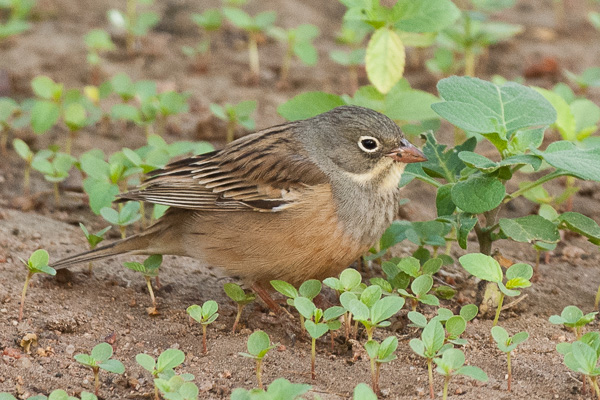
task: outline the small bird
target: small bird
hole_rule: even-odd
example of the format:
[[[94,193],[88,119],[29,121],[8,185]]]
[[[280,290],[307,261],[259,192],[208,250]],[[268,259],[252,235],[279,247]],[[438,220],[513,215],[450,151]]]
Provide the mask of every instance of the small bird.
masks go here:
[[[164,216],[143,232],[105,246],[60,260],[52,266],[57,268],[125,253],[146,255],[167,254],[194,257],[206,264],[223,268],[228,274],[242,278],[272,308],[276,308],[268,293],[269,282],[274,279],[283,280],[297,286],[309,279],[322,279],[336,275],[367,251],[377,241],[394,219],[399,201],[399,181],[406,164],[426,161],[425,155],[405,139],[400,128],[385,115],[363,107],[343,106],[308,119],[278,125],[243,137],[226,145],[223,149],[177,161],[151,173],[147,180],[137,189],[120,195],[119,201],[141,201],[170,206]]]

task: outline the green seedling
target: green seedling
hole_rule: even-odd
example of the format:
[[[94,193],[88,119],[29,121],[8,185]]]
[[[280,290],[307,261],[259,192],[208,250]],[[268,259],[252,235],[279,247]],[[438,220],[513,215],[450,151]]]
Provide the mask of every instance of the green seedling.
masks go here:
[[[434,399],[433,372],[433,360],[448,349],[452,348],[452,344],[444,344],[445,340],[445,334],[443,326],[438,320],[432,319],[424,328],[421,334],[421,339],[412,339],[409,343],[412,350],[418,355],[426,359],[427,360],[430,394],[430,398]]]
[[[379,384],[380,369],[381,364],[390,362],[398,358],[395,354],[398,344],[398,339],[394,336],[390,336],[384,340],[381,344],[374,340],[369,340],[365,345],[365,350],[366,350],[370,360],[372,381],[372,388],[375,393],[380,393]]]
[[[369,340],[373,340],[373,333],[376,327],[386,327],[391,324],[388,320],[400,310],[404,305],[405,301],[402,297],[394,296],[387,296],[382,298],[382,288],[376,285],[367,287],[361,294],[359,299],[355,295],[348,292],[348,299],[344,299],[343,306],[347,306],[346,310],[352,313],[354,319],[362,324],[365,328]],[[354,299],[349,297],[354,295]]]
[[[363,383],[359,383],[354,389],[353,394],[353,400],[377,400],[377,396],[371,388],[367,384]]]
[[[494,326],[491,330],[492,336],[496,342],[499,349],[507,355],[507,364],[508,378],[507,383],[509,393],[511,390],[512,375],[511,360],[511,353],[518,345],[522,343],[529,338],[529,334],[526,332],[520,332],[511,337],[510,337],[505,329],[499,326]]]
[[[7,145],[13,119],[21,112],[20,108],[17,102],[11,98],[5,97],[0,97],[0,149],[3,155],[7,155]]]
[[[0,10],[7,10],[0,14],[8,16],[5,22],[0,21],[0,40],[23,33],[31,28],[31,24],[27,20],[32,9],[36,3],[36,0],[7,0],[0,2]]]
[[[446,400],[448,396],[448,386],[452,377],[458,375],[463,375],[482,382],[487,382],[488,378],[487,374],[477,366],[465,366],[465,357],[462,350],[449,348],[443,352],[441,358],[435,358],[434,361],[437,365],[436,372],[437,372],[444,377],[443,400]]]
[[[207,354],[208,351],[207,346],[207,326],[216,320],[219,315],[217,312],[218,310],[218,304],[212,300],[207,300],[202,306],[196,305],[192,305],[188,307],[186,311],[188,315],[202,325],[202,329],[203,337],[202,341],[203,349],[203,353]]]
[[[462,306],[459,315],[454,315],[450,310],[443,308],[438,308],[438,315],[437,315],[431,319],[441,322],[446,332],[445,337],[445,343],[451,343],[455,345],[467,345],[467,340],[460,337],[466,329],[467,323],[476,317],[478,312],[478,307],[473,304]],[[408,313],[409,320],[413,323],[409,326],[417,327],[423,329],[428,323],[427,318],[422,314],[416,311],[412,311]]]
[[[110,35],[107,31],[100,29],[94,29],[86,34],[84,38],[88,53],[87,56],[87,61],[91,68],[91,83],[96,86],[100,86],[100,66],[102,62],[101,54],[105,52],[114,50],[115,46],[110,37]]]
[[[332,277],[324,279],[323,284],[335,290],[340,297],[340,302],[343,294],[347,292],[351,294],[350,292],[355,292],[360,293],[362,290],[362,276],[357,270],[349,268],[341,272],[339,278]],[[348,310],[344,316],[345,326],[345,334],[347,340],[350,335],[352,320],[352,315]],[[351,298],[356,298],[356,296],[346,296],[348,303]],[[348,309],[346,304],[342,303],[346,310]]]
[[[23,183],[23,188],[25,196],[30,194],[30,177],[31,165],[33,161],[34,157],[34,153],[30,149],[28,145],[22,140],[17,138],[13,140],[13,147],[17,153],[27,164],[24,172]]]
[[[291,306],[295,306],[294,300],[298,297],[301,296],[312,301],[321,291],[322,286],[320,281],[312,279],[302,283],[298,290],[292,285],[284,281],[278,280],[269,281],[270,283],[275,290],[287,297],[287,304]],[[300,315],[300,329],[303,330],[305,318],[301,312]]]
[[[33,275],[37,273],[44,273],[52,276],[56,275],[56,270],[48,266],[49,260],[49,256],[46,250],[41,249],[35,251],[29,258],[27,261],[21,260],[26,266],[28,270],[21,296],[21,298],[18,321],[21,322],[23,315],[25,298],[28,286]]]
[[[584,314],[577,306],[568,306],[563,309],[560,315],[553,315],[548,319],[552,324],[561,325],[572,330],[575,334],[578,341],[581,337],[583,328],[588,324],[594,321],[598,312],[592,312],[584,315]]]
[[[108,222],[119,227],[122,239],[126,238],[126,227],[134,223],[143,217],[140,213],[140,202],[128,202],[118,211],[109,207],[105,207],[100,210],[100,215]]]
[[[198,26],[201,32],[205,35],[205,39],[200,42],[199,44],[194,47],[188,46],[184,46],[182,49],[185,54],[191,57],[195,57],[199,54],[205,54],[206,58],[210,59],[211,55],[212,39],[213,34],[221,28],[222,24],[222,15],[219,9],[209,9],[201,14],[199,13],[195,13],[190,16],[191,20]]]
[[[224,286],[224,290],[229,298],[230,297],[237,305],[237,312],[235,320],[232,329],[232,333],[235,333],[238,324],[244,307],[248,304],[252,302],[256,299],[256,295],[253,293],[247,293],[238,285],[234,283],[225,283]]]
[[[330,51],[329,56],[333,61],[347,68],[348,72],[349,88],[348,93],[355,93],[359,86],[358,77],[358,69],[365,64],[365,50],[362,45],[366,36],[372,31],[372,27],[361,21],[351,20],[344,20],[341,29],[336,35],[336,42],[348,48],[347,50],[334,50]]]
[[[123,374],[125,371],[124,365],[119,361],[111,358],[113,354],[113,347],[109,344],[104,342],[95,346],[92,350],[90,355],[86,354],[78,354],[74,356],[74,359],[81,364],[92,369],[94,375],[95,389],[95,395],[98,396],[100,386],[99,375],[99,369],[118,374]]]
[[[256,388],[249,390],[238,388],[234,389],[231,395],[231,400],[299,400],[303,399],[301,396],[311,390],[311,386],[306,384],[296,384],[290,382],[284,378],[278,378],[269,385],[266,391],[261,388]]]
[[[585,93],[589,87],[600,87],[600,67],[590,67],[585,70],[579,75],[566,70],[564,72],[568,79],[569,79],[578,86],[581,91]]]
[[[597,382],[597,378],[600,373],[600,368],[596,367],[600,356],[600,334],[597,332],[589,332],[573,343],[569,343],[565,342],[557,344],[556,348],[558,352],[564,356],[564,363],[570,370],[583,374],[583,386],[582,390],[585,394],[586,388],[586,378],[590,378],[589,379],[597,397],[600,397],[600,390]]]
[[[252,101],[245,101],[235,104],[226,103],[223,107],[212,102],[209,106],[212,113],[218,118],[226,122],[227,123],[226,138],[227,144],[235,139],[235,135],[238,125],[240,125],[244,128],[251,131],[255,129],[255,121],[251,118],[251,114],[255,111],[257,104],[253,99]]]
[[[280,78],[279,85],[286,87],[289,83],[288,78],[292,60],[295,56],[305,64],[311,66],[316,65],[318,58],[318,53],[312,42],[320,33],[319,29],[315,26],[310,24],[304,24],[295,28],[285,29],[278,27],[273,27],[268,30],[268,34],[287,46],[282,63],[280,73]]]
[[[42,150],[34,156],[31,163],[31,167],[35,170],[43,174],[44,178],[49,182],[53,183],[54,193],[54,198],[56,205],[60,204],[60,196],[59,183],[68,178],[70,170],[75,164],[77,160],[71,155],[64,153],[46,150]]]
[[[174,369],[180,365],[185,361],[185,355],[181,350],[175,349],[167,349],[160,354],[157,360],[147,354],[141,353],[136,355],[136,362],[146,370],[151,373],[154,379],[161,379],[168,381],[176,375]],[[194,376],[190,374],[184,374],[179,377],[187,381],[193,380]],[[159,399],[158,387],[155,380],[155,400]]]
[[[152,5],[154,0],[127,0],[126,5],[126,14],[116,9],[110,9],[107,14],[109,22],[118,29],[122,30],[126,32],[126,48],[129,53],[133,52],[139,39],[147,34],[149,30],[153,28],[158,23],[160,19],[158,14],[154,12],[146,12],[138,13],[137,9],[138,5]]]
[[[508,268],[505,275],[506,279],[506,284],[503,283],[503,272],[498,262],[492,257],[479,253],[471,253],[460,257],[459,262],[469,273],[483,280],[496,283],[500,289],[500,293],[493,326],[497,324],[500,314],[505,296],[514,297],[520,295],[519,289],[526,288],[532,285],[530,280],[533,275],[533,269],[530,265],[523,263],[517,263]]]
[[[244,353],[240,352],[239,355],[254,359],[256,362],[256,375],[258,386],[261,390],[263,387],[261,373],[262,375],[262,365],[263,359],[270,350],[278,346],[278,344],[272,345],[269,336],[264,332],[259,330],[254,332],[249,336],[247,344],[248,353]]]
[[[346,310],[342,307],[337,306],[331,307],[324,311],[316,307],[310,299],[302,296],[298,296],[292,300],[294,306],[304,320],[304,327],[311,338],[311,376],[313,380],[316,379],[316,371],[315,367],[316,357],[316,340],[330,331],[332,332],[340,328],[341,324],[338,319]],[[333,335],[332,337],[332,347],[333,345]]]
[[[248,36],[248,43],[249,61],[251,76],[251,80],[256,83],[260,80],[260,71],[258,47],[258,39],[260,35],[267,32],[272,26],[276,18],[276,14],[273,10],[260,13],[253,17],[239,8],[223,7],[223,14],[233,25],[247,32]]]
[[[152,302],[152,307],[147,308],[147,312],[151,315],[158,315],[157,304],[153,289],[152,287],[151,278],[158,277],[159,269],[162,262],[162,255],[153,255],[145,259],[143,263],[135,262],[128,262],[122,263],[125,267],[134,271],[140,272],[144,277]]]
[[[80,222],[79,225],[85,236],[89,246],[90,250],[95,249],[98,244],[104,240],[104,235],[113,227],[109,226],[95,233],[96,234],[89,233],[88,229]],[[91,260],[89,263],[89,273],[91,276],[93,266]]]
[[[81,392],[80,397],[69,396],[67,392],[61,389],[57,389],[50,392],[49,396],[39,395],[28,397],[27,400],[98,400],[97,396],[91,393],[84,391]],[[8,393],[0,393],[0,400],[17,400],[14,396]]]
[[[158,378],[154,380],[155,387],[159,390],[164,398],[168,400],[198,400],[199,390],[196,384],[186,380],[180,376],[176,375],[168,379]]]
[[[398,289],[398,293],[401,295],[411,299],[412,311],[416,311],[418,303],[422,303],[428,305],[439,306],[439,299],[428,292],[433,288],[433,279],[431,275],[426,274],[415,278],[411,284],[411,288],[412,294],[408,293],[405,289]]]

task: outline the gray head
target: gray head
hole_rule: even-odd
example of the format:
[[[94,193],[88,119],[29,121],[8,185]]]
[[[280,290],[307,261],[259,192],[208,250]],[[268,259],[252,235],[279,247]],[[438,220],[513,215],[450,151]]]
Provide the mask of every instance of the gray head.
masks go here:
[[[414,162],[425,161],[425,156],[415,147],[406,140],[401,130],[393,121],[383,114],[367,108],[355,106],[342,106],[304,121],[301,125],[305,133],[304,138],[305,146],[312,155],[320,160],[320,164],[328,165],[328,169],[338,169],[353,174],[367,174],[373,171],[378,171],[398,162],[404,164]]]

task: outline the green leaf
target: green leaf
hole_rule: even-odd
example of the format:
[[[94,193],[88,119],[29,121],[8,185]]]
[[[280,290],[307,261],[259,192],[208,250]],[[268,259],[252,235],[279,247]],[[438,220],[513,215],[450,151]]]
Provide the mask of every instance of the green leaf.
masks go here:
[[[529,264],[523,263],[516,263],[507,269],[505,276],[509,281],[516,278],[520,278],[526,280],[530,280],[533,275],[533,268]]]
[[[315,298],[321,291],[322,286],[319,280],[312,279],[306,281],[302,283],[298,290],[300,295],[309,299]]]
[[[452,215],[456,209],[456,206],[452,200],[451,193],[452,188],[454,184],[446,184],[438,188],[436,195],[436,205],[437,215],[440,216]]]
[[[405,59],[405,49],[399,36],[391,29],[385,27],[377,30],[372,36],[367,46],[366,54],[365,58],[367,74],[370,81],[380,92],[384,94],[388,93],[391,89],[402,77],[404,71]]]
[[[425,346],[423,341],[418,339],[411,339],[409,343],[409,345],[414,352],[418,355],[422,357],[426,357],[425,350]]]
[[[496,342],[496,343],[505,345],[508,344],[509,338],[507,331],[503,328],[499,326],[496,326],[492,327],[491,332],[492,336]]]
[[[355,320],[362,321],[369,321],[369,308],[362,302],[355,299],[351,299],[348,304],[348,310],[352,313]]]
[[[427,324],[427,318],[422,314],[418,312],[414,311],[410,311],[408,314],[409,321],[410,320],[416,327],[420,328],[424,328]]]
[[[460,16],[460,10],[450,0],[427,0],[421,1],[403,0],[399,0],[393,8],[398,9],[400,17],[395,27],[403,31],[410,32],[438,32],[453,24]]]
[[[471,274],[479,278],[487,281],[499,283],[502,282],[503,275],[499,263],[492,257],[479,253],[472,253],[461,256],[459,259],[460,264]]]
[[[596,181],[600,181],[600,148],[582,149],[576,147],[569,142],[554,142],[543,152],[531,149],[536,154],[542,157],[547,163],[560,170],[563,170],[569,174],[582,179]]]
[[[600,226],[592,219],[579,213],[573,212],[565,212],[559,216],[559,221],[561,222],[561,226],[565,227],[572,231],[582,235],[589,239],[593,244],[600,245]]]
[[[146,370],[151,373],[154,371],[156,364],[154,358],[147,354],[142,353],[138,354],[137,354],[135,358],[137,363],[141,366]]]
[[[126,371],[124,366],[120,361],[112,359],[110,359],[103,362],[98,365],[101,369],[106,370],[106,371],[118,374],[122,374]]]
[[[304,318],[311,319],[316,309],[316,307],[313,302],[309,299],[304,297],[299,296],[294,299],[294,306],[298,311]]]
[[[499,222],[500,227],[504,234],[514,240],[520,242],[527,242],[531,243],[535,241],[556,242],[561,239],[560,238],[556,225],[550,221],[538,215],[531,215],[513,219],[501,218]]]
[[[433,285],[433,280],[432,276],[425,274],[427,275],[422,275],[416,278],[411,284],[411,289],[416,296],[419,297],[424,295],[430,291]]]
[[[505,194],[505,187],[499,179],[486,176],[475,175],[471,175],[467,180],[461,181],[455,184],[452,188],[451,192],[452,200],[457,207],[466,212],[474,214],[478,214],[492,210],[499,206],[504,198]]]
[[[316,339],[322,336],[328,332],[329,328],[327,324],[323,323],[315,323],[311,320],[307,319],[304,324],[305,328],[311,337],[311,338]]]
[[[47,266],[49,262],[49,255],[47,251],[43,249],[38,249],[29,257],[28,264],[29,267],[38,269],[44,266]]]
[[[448,333],[453,337],[457,337],[461,335],[466,329],[466,325],[467,323],[463,317],[459,315],[453,316],[448,319],[445,324],[445,328]]]
[[[346,105],[346,103],[341,97],[336,95],[318,91],[306,92],[298,95],[285,103],[281,104],[277,109],[277,112],[283,117],[290,121],[294,121],[313,117],[317,115],[331,110],[336,107]]]
[[[22,140],[18,138],[14,139],[12,143],[15,150],[19,156],[23,159],[28,162],[32,162],[31,161],[33,157],[33,153],[30,149],[29,146]]]
[[[55,103],[43,100],[35,101],[35,102],[31,112],[31,126],[35,134],[43,134],[56,124],[60,116],[60,107]]]
[[[572,344],[571,349],[574,358],[576,359],[583,371],[578,371],[589,375],[595,370],[598,359],[598,356],[596,352],[592,347],[585,343],[577,341]]]
[[[298,292],[294,286],[284,281],[278,280],[272,280],[270,282],[274,289],[285,296],[293,299],[299,296]]]
[[[157,371],[160,372],[171,369],[173,369],[185,361],[185,355],[182,350],[174,349],[167,349],[160,354],[157,361],[156,366]],[[149,368],[143,367],[147,369]]]
[[[91,357],[93,358],[100,363],[105,361],[109,359],[112,355],[113,354],[113,350],[111,345],[105,342],[104,342],[97,345],[92,349],[91,353]]]
[[[74,359],[78,362],[84,365],[92,367],[96,366],[96,361],[94,358],[87,354],[78,354],[74,356]]]
[[[468,376],[469,377],[482,382],[486,382],[488,381],[488,377],[486,373],[482,370],[479,368],[475,366],[463,366],[456,371],[456,374]]]
[[[383,321],[388,319],[397,313],[404,306],[405,302],[404,298],[396,296],[388,296],[383,298],[378,301],[373,305],[371,313],[372,317],[372,321],[374,324],[378,324]]]
[[[360,297],[360,301],[370,308],[380,299],[382,295],[382,291],[381,287],[374,285],[376,286],[369,286],[362,292]]]
[[[77,103],[73,103],[66,106],[64,110],[64,120],[69,129],[73,130],[77,130],[81,128],[85,125],[87,116],[86,110],[82,104]]]
[[[269,335],[264,332],[259,330],[260,331],[256,331],[249,336],[247,344],[247,348],[250,354],[258,357],[260,354],[271,346]]]
[[[35,94],[40,97],[44,99],[50,100],[57,99],[56,96],[60,97],[60,93],[62,90],[62,85],[56,83],[50,78],[46,76],[37,76],[31,81],[32,88]]]
[[[464,306],[463,306],[460,311],[460,316],[462,316],[466,321],[470,321],[476,317],[479,311],[477,306],[473,304],[469,304]]]
[[[234,301],[240,303],[238,302],[242,302],[246,300],[246,294],[244,290],[238,285],[234,283],[225,283],[224,286],[224,290],[229,297]]]
[[[510,82],[500,87],[490,82],[470,77],[451,77],[439,81],[437,86],[441,97],[446,101],[431,106],[435,111],[454,125],[467,131],[487,134],[495,132],[504,140],[508,139],[511,134],[520,129],[551,124],[556,120],[556,112],[552,106],[542,95],[531,89],[516,83]],[[529,112],[523,113],[524,108]]]
[[[426,350],[426,354],[430,357],[433,357],[437,352],[443,346],[445,337],[444,329],[439,321],[432,319],[425,327],[422,332],[421,338]]]
[[[439,271],[441,267],[443,262],[441,258],[433,258],[428,260],[423,264],[422,269],[424,274],[433,275]]]

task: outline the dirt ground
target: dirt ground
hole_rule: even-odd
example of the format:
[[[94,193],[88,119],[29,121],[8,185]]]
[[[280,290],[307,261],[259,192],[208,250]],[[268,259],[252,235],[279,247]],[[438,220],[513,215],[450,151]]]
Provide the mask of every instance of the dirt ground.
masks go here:
[[[133,359],[141,351],[155,356],[169,347],[182,349],[187,355],[182,371],[194,374],[203,399],[227,399],[233,388],[255,386],[253,362],[238,355],[252,330],[263,329],[281,346],[267,355],[263,380],[268,383],[279,377],[313,385],[313,393],[324,399],[347,399],[357,382],[370,382],[369,359],[352,360],[357,349],[339,340],[332,353],[324,341],[318,344],[317,379],[310,381],[310,343],[294,336],[292,329],[254,303],[244,311],[242,332],[230,334],[236,308],[221,289],[230,279],[217,270],[186,258],[166,256],[161,271],[162,288],[157,291],[161,314],[152,318],[145,313],[149,298],[142,277],[120,266],[129,256],[95,262],[93,277],[83,273],[85,266],[72,267],[72,273],[59,279],[35,276],[27,297],[24,322],[17,323],[19,299],[26,269],[19,262],[40,247],[48,250],[52,261],[85,249],[87,245],[77,225],[80,221],[98,230],[106,224],[90,212],[85,199],[79,192],[68,193],[62,207],[54,207],[49,184],[33,172],[32,192],[41,194],[33,200],[21,197],[22,162],[12,150],[0,162],[0,389],[25,397],[61,388],[72,394],[93,390],[93,376],[73,360],[74,353],[87,352],[100,341],[113,340],[116,357],[126,365],[125,375],[101,374],[103,399],[151,398],[152,378]],[[230,27],[217,35],[212,60],[205,73],[197,73],[179,48],[196,43],[200,36],[187,15],[220,5],[219,1],[163,0],[154,7],[161,15],[161,24],[146,38],[141,54],[127,58],[122,47],[106,57],[104,71],[107,77],[125,71],[134,79],[156,79],[161,86],[191,92],[192,112],[171,120],[166,140],[211,140],[218,148],[225,127],[209,115],[208,104],[257,99],[259,107],[255,115],[258,129],[284,121],[276,113],[277,106],[298,93],[317,89],[343,94],[348,86],[345,76],[326,54],[337,46],[334,39],[345,8],[339,2],[315,0],[251,1],[248,11],[277,10],[279,26],[291,27],[304,22],[318,25],[322,32],[316,43],[321,58],[316,69],[293,63],[291,89],[280,90],[276,88],[278,67],[284,49],[270,41],[260,47],[262,75],[259,86],[246,86],[247,57],[242,36]],[[513,394],[506,392],[505,357],[489,341],[490,319],[479,318],[470,323],[464,336],[470,341],[465,350],[468,362],[484,369],[491,379],[483,385],[458,377],[451,384],[451,398],[480,399],[575,399],[592,398],[580,393],[580,377],[568,371],[555,349],[556,343],[573,339],[573,334],[549,323],[547,318],[572,304],[592,312],[595,291],[600,283],[599,249],[581,238],[569,234],[542,268],[541,280],[525,291],[527,298],[502,313],[501,324],[511,333],[527,329],[531,338],[513,353]],[[119,0],[39,0],[33,30],[0,45],[0,95],[22,99],[32,95],[29,83],[38,74],[47,75],[71,88],[89,84],[83,35],[93,28],[106,27],[106,10],[124,6]],[[513,9],[495,18],[524,25],[524,33],[508,43],[493,47],[477,74],[485,79],[497,74],[513,79],[550,57],[558,63],[559,72],[525,80],[527,84],[548,87],[563,79],[560,68],[580,72],[600,61],[599,35],[585,20],[587,0],[566,0],[566,31],[555,30],[550,0],[519,0]],[[398,359],[382,367],[381,387],[385,397],[392,399],[426,399],[427,374],[424,361],[413,354],[407,343],[418,333],[407,325],[404,309],[393,323],[391,331],[378,330],[376,339],[395,333],[399,337]],[[125,147],[135,148],[144,144],[144,135],[134,127],[125,134],[115,130],[82,132],[73,149],[76,155],[97,146],[110,153]],[[201,326],[189,323],[185,308],[211,299],[218,301],[220,318],[209,327],[209,354],[201,354]],[[430,189],[414,182],[404,192],[411,201],[402,212],[413,221],[435,217],[435,201]],[[586,182],[575,198],[573,209],[600,221],[600,186]],[[443,274],[453,276],[462,299],[474,302],[476,283],[457,265],[445,267]],[[529,245],[501,241],[496,244],[504,256],[517,262],[533,263],[536,255]],[[413,87],[434,92],[436,79],[421,66],[409,66],[405,74]],[[27,132],[18,133],[36,149],[47,145],[65,134],[58,129],[38,138]],[[42,351],[24,355],[17,344],[26,333],[37,333]],[[504,211],[505,215],[522,216],[535,212],[535,206],[521,199]],[[395,255],[408,255],[415,247],[405,242],[394,248]],[[75,172],[64,187],[80,187],[81,177]],[[451,130],[444,128],[439,134],[442,141],[450,141]],[[589,91],[590,99],[600,101],[600,90]],[[443,305],[456,311],[458,301],[444,301]],[[476,242],[470,241],[468,251],[477,251]],[[456,258],[465,252],[455,248],[451,254]],[[436,379],[436,392],[441,393],[441,379]]]

